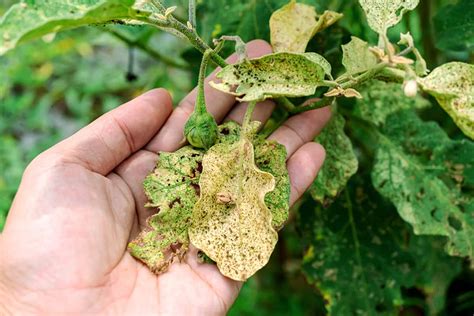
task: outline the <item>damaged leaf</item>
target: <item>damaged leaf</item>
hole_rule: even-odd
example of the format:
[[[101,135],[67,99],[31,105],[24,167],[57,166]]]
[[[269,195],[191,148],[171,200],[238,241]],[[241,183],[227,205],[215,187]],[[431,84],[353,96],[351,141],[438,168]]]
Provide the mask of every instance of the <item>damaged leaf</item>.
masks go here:
[[[435,97],[441,106],[452,118],[461,130],[470,138],[474,140],[474,65],[467,64],[459,62],[450,62],[439,67],[426,77],[419,80],[421,87],[427,92]]]
[[[342,45],[343,55],[342,62],[346,70],[349,75],[354,75],[359,73],[364,72],[374,67],[377,63],[377,58],[370,52],[368,43],[352,35],[350,42],[346,45]]]
[[[132,255],[144,262],[154,273],[163,273],[175,258],[181,259],[185,254],[189,244],[188,230],[191,224],[192,211],[199,198],[200,189],[199,182],[202,169],[203,150],[195,149],[190,146],[186,146],[174,153],[161,153],[156,169],[146,179],[144,183],[145,192],[150,202],[146,205],[158,209],[158,213],[148,218],[148,227],[133,241],[129,245],[129,249]],[[270,210],[274,229],[280,229],[288,217],[290,186],[289,178],[286,166],[286,151],[284,146],[257,136],[254,141],[255,147],[255,160],[258,167],[262,170],[271,173],[275,179],[275,189],[265,196],[265,202]],[[232,144],[240,139],[240,125],[234,122],[229,121],[219,127],[219,136],[217,140],[219,144]],[[221,194],[221,200],[230,197]]]
[[[344,131],[345,121],[342,115],[336,113],[331,120],[315,141],[321,144],[326,150],[326,158],[324,163],[310,189],[310,193],[314,199],[324,205],[330,204],[346,186],[348,180],[357,172],[358,166],[358,161],[353,149],[351,141]]]
[[[305,52],[308,43],[314,35],[333,24],[342,17],[342,14],[330,11],[325,11],[322,16],[318,16],[314,7],[302,3],[298,3],[294,0],[273,13],[270,20],[271,43],[275,52],[288,52],[301,53]]]
[[[71,0],[67,1],[29,1],[16,4],[11,7],[0,20],[0,56],[13,48],[20,42],[37,38],[52,32],[57,32],[81,26],[92,24],[100,24],[122,19],[129,19],[135,17],[135,11],[131,9],[135,1],[129,0],[102,0],[96,1]]]
[[[358,0],[366,14],[369,26],[376,32],[385,36],[387,29],[399,23],[402,18],[404,13],[407,11],[415,9],[419,2],[419,0]]]
[[[326,71],[310,57],[305,54],[283,53],[275,53],[251,60],[246,60],[240,63],[227,66],[218,73],[217,78],[221,79],[222,83],[210,82],[211,86],[221,91],[238,96],[238,101],[261,101],[267,98],[286,96],[291,97],[306,96],[314,94],[316,89],[323,79]]]
[[[193,210],[192,225],[189,231],[191,243],[201,250],[215,262],[222,274],[235,280],[245,281],[267,263],[277,241],[278,236],[272,225],[272,215],[264,201],[265,195],[275,189],[275,179],[270,173],[259,170],[254,162],[254,152],[253,145],[245,136],[233,144],[227,143],[217,144],[208,151],[203,160],[203,171],[200,180],[201,195]]]
[[[199,197],[199,178],[202,167],[201,162],[205,151],[194,149],[190,146],[186,146],[173,153],[161,153],[155,170],[144,180],[144,189],[149,200],[148,207],[158,208],[158,213],[147,219],[148,227],[134,240],[129,245],[129,250],[132,255],[146,264],[153,273],[163,273],[173,261],[175,257],[183,258],[189,246],[188,229],[190,222],[193,208]]]
[[[415,235],[428,235],[443,236],[447,239],[446,250],[451,256],[474,257],[474,201],[471,191],[474,186],[474,144],[466,140],[451,140],[437,124],[432,122],[424,122],[412,111],[402,111],[389,116],[380,135],[375,158],[375,163],[372,173],[372,180],[376,189],[384,196],[394,203],[401,217],[412,225]]]

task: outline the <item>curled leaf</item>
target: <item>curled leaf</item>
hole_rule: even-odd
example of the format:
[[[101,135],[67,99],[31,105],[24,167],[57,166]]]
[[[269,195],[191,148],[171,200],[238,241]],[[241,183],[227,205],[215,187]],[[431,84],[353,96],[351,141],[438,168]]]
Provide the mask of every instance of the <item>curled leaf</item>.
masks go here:
[[[452,62],[443,65],[437,68],[425,78],[419,80],[422,89],[435,97],[443,109],[448,113],[463,132],[472,139],[474,139],[474,65],[467,64],[459,62]]]
[[[238,96],[238,101],[260,101],[267,98],[283,96],[293,97],[313,95],[324,76],[325,70],[310,57],[305,54],[285,53],[275,53],[251,60],[247,60],[233,65],[229,65],[224,68],[218,73],[217,78],[221,79],[222,83],[210,82],[211,86],[221,91]]]
[[[409,10],[413,10],[418,4],[420,0],[358,0],[366,14],[369,25],[374,31],[382,35],[386,34],[387,29],[399,23],[402,18],[404,13]]]
[[[234,144],[225,143],[217,144],[208,151],[203,160],[203,171],[200,179],[201,195],[193,210],[193,223],[189,231],[190,239],[193,245],[200,249],[216,263],[221,273],[230,278],[242,281],[246,280],[267,263],[277,241],[278,236],[272,225],[272,216],[264,201],[265,195],[275,189],[275,179],[270,173],[259,170],[255,165],[253,144],[245,136]],[[221,200],[224,195],[226,200]]]
[[[342,14],[330,11],[325,11],[322,15],[318,17],[314,7],[302,3],[298,3],[294,0],[273,13],[270,19],[271,42],[275,52],[288,52],[301,53],[305,52],[308,43],[315,34],[331,25],[341,18]]]

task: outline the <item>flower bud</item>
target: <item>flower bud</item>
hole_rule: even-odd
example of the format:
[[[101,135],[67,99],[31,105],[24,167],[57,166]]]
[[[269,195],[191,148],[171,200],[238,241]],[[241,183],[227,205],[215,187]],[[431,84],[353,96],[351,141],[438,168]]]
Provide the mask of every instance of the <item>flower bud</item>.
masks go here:
[[[184,133],[186,138],[191,145],[198,148],[208,149],[214,145],[217,139],[218,133],[218,128],[217,124],[212,115],[206,112],[204,113],[198,113],[194,112],[190,117],[187,122],[184,129]]]
[[[408,97],[415,97],[417,94],[418,90],[418,86],[416,80],[410,80],[406,82],[405,83],[403,88],[404,90],[404,94]]]

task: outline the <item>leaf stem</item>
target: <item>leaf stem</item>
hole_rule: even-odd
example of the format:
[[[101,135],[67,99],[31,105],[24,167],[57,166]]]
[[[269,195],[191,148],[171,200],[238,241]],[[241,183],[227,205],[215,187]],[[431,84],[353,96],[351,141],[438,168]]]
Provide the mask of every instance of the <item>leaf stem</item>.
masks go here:
[[[198,83],[198,90],[196,99],[195,110],[196,113],[202,114],[207,112],[205,101],[205,90],[204,88],[205,84],[206,71],[208,64],[212,51],[212,49],[209,49],[204,52],[200,68]]]
[[[253,101],[249,103],[243,120],[242,127],[243,132],[246,133],[250,132],[251,123],[252,115],[255,109],[257,102],[258,101]]]
[[[188,12],[188,16],[189,16],[188,20],[193,29],[196,29],[196,4],[195,0],[189,0]]]

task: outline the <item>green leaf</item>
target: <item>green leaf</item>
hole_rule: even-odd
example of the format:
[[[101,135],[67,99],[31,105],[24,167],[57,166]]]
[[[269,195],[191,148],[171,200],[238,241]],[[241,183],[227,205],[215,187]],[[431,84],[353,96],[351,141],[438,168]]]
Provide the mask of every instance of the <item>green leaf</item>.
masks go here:
[[[377,80],[372,80],[359,89],[363,97],[364,98],[357,100],[353,113],[353,115],[366,121],[374,124],[379,127],[384,125],[387,117],[391,114],[406,109],[423,109],[430,106],[430,102],[420,96],[418,96],[413,98],[405,97],[401,84],[393,83],[389,83]]]
[[[399,23],[402,18],[404,13],[409,10],[413,10],[418,4],[420,0],[358,0],[366,14],[369,25],[375,32],[385,36],[387,29]]]
[[[474,65],[467,64],[459,62],[450,62],[439,67],[426,77],[419,80],[422,88],[435,97],[443,109],[450,115],[461,130],[470,138],[474,140]]]
[[[324,77],[325,71],[322,67],[304,54],[284,53],[275,53],[251,60],[245,60],[239,63],[227,66],[217,74],[217,78],[221,79],[222,83],[211,82],[210,84],[215,88],[221,91],[238,96],[238,101],[259,101],[269,98],[282,96],[295,97],[312,95]]]
[[[357,176],[352,179],[345,192],[328,209],[308,203],[304,204],[297,217],[299,230],[303,232],[303,239],[308,243],[302,267],[308,281],[314,284],[324,297],[329,315],[397,315],[402,307],[412,303],[403,290],[415,288],[426,296],[421,307],[429,306],[426,315],[436,315],[443,309],[446,290],[451,282],[461,269],[461,260],[446,256],[438,239],[414,236],[407,225],[400,219],[392,205],[386,202],[368,183],[367,179]]]
[[[306,4],[298,3],[294,0],[273,13],[270,19],[270,26],[271,42],[275,52],[288,52],[301,53],[305,52],[307,44],[315,34],[330,26],[340,19],[342,15],[338,13],[330,11],[325,11],[322,16],[318,16],[314,7]]]
[[[347,71],[349,75],[357,74],[365,71],[373,67],[377,64],[377,58],[369,51],[369,47],[368,43],[356,37],[352,36],[350,41],[347,45],[342,45],[343,55],[342,62]]]
[[[275,189],[275,180],[271,173],[260,171],[254,163],[254,151],[252,143],[245,136],[238,141],[234,143],[223,143],[213,146],[206,154],[203,160],[203,170],[200,180],[201,195],[193,210],[192,225],[189,231],[190,241],[216,263],[221,273],[234,280],[245,281],[268,262],[278,239],[278,236],[272,225],[272,215],[264,201],[265,195]]]
[[[189,245],[188,230],[193,208],[199,197],[199,178],[201,173],[204,151],[195,149],[190,146],[186,146],[173,153],[160,153],[156,169],[144,180],[144,190],[150,202],[145,206],[156,208],[158,212],[147,220],[148,227],[133,241],[129,245],[129,250],[132,255],[146,264],[153,273],[163,273],[173,261],[175,257],[182,258],[186,253]]]
[[[375,159],[375,165],[372,172],[372,180],[377,190],[395,204],[400,215],[403,219],[412,225],[415,234],[442,236],[447,237],[446,251],[452,256],[474,257],[474,201],[472,192],[474,187],[474,143],[465,140],[457,141],[450,140],[444,132],[437,124],[423,122],[412,111],[403,111],[389,117],[381,134]]]
[[[434,17],[435,43],[437,47],[443,50],[456,50],[454,51],[471,50],[474,48],[474,13],[474,2],[471,0],[460,0],[456,3],[439,9],[438,14]]]
[[[135,16],[135,11],[130,7],[134,4],[134,0],[76,0],[60,1],[56,0],[50,1],[42,0],[34,1],[22,2],[11,7],[0,20],[0,55],[1,55],[12,49],[20,42],[40,37],[52,32],[57,32],[76,27],[92,24],[100,24],[122,19],[128,19]]]
[[[342,115],[336,113],[331,120],[315,141],[320,143],[326,149],[326,159],[316,179],[310,188],[310,192],[313,198],[324,205],[329,205],[345,187],[349,179],[357,172],[358,166],[358,161],[353,149],[351,141],[344,132],[345,121]]]

